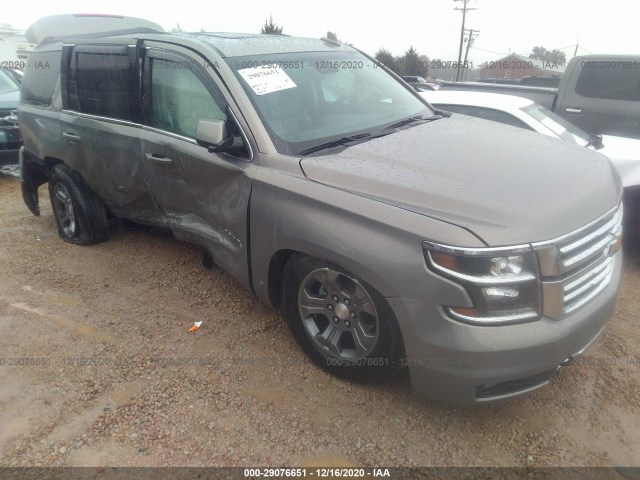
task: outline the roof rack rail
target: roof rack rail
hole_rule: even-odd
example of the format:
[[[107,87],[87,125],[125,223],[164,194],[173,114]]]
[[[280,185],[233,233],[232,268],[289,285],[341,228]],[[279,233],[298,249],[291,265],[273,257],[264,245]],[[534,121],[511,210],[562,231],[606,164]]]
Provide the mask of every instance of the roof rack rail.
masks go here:
[[[159,25],[153,22],[139,18],[116,15],[90,14],[64,14],[44,17],[34,22],[25,32],[28,42],[37,44],[61,41],[67,38],[102,37],[113,35],[122,35],[134,33],[165,33],[164,29]]]

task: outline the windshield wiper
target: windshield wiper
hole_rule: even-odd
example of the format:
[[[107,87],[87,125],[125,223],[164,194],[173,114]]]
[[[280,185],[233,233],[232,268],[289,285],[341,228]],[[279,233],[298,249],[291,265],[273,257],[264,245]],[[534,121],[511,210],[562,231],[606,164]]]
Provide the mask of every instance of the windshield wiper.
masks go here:
[[[404,126],[419,122],[426,122],[436,120],[443,118],[440,112],[435,115],[428,117],[424,117],[420,115],[413,116],[395,123],[384,128],[382,131],[390,130],[400,128]]]
[[[364,133],[351,136],[349,136],[323,143],[313,147],[311,147],[299,153],[299,155],[304,156],[318,151],[335,147],[340,146],[348,146],[348,145],[361,142],[371,138],[371,133]]]

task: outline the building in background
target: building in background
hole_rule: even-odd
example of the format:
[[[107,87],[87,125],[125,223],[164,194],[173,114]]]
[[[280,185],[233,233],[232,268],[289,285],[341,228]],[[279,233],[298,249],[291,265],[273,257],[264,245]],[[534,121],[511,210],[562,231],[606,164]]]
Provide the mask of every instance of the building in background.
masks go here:
[[[555,62],[543,61],[516,54],[511,54],[498,60],[486,62],[480,66],[479,78],[509,79],[518,80],[526,76],[555,76],[560,77],[564,73],[565,67]]]

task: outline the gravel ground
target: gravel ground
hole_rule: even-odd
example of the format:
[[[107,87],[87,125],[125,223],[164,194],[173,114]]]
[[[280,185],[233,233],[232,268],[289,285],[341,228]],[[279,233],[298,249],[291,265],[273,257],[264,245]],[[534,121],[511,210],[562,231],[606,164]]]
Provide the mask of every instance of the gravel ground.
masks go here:
[[[502,404],[473,408],[450,407],[428,403],[412,395],[406,374],[384,385],[352,384],[330,376],[308,361],[293,340],[281,316],[255,299],[224,271],[203,269],[201,250],[162,233],[141,229],[116,228],[109,242],[89,247],[73,246],[58,239],[45,188],[41,189],[43,217],[33,218],[21,201],[18,179],[0,176],[0,357],[5,359],[0,372],[0,466],[285,466],[591,466],[638,465],[640,457],[640,368],[639,327],[640,256],[627,252],[623,283],[615,315],[606,331],[577,365],[560,371],[549,387]],[[8,365],[11,358],[38,358],[40,365]],[[187,333],[193,322],[203,320],[200,331]]]

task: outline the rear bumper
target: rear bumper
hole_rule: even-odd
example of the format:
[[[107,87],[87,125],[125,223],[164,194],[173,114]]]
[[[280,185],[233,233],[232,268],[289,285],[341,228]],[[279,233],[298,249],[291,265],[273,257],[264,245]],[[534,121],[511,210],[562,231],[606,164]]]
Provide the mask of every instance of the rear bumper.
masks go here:
[[[561,364],[570,358],[583,352],[600,334],[614,309],[622,271],[622,252],[615,254],[614,272],[610,283],[599,295],[573,314],[561,320],[544,317],[534,322],[517,325],[488,327],[463,324],[448,318],[440,307],[422,302],[400,298],[387,298],[399,322],[403,335],[413,390],[417,394],[433,401],[455,404],[475,404],[504,399],[532,391],[545,385]]]

